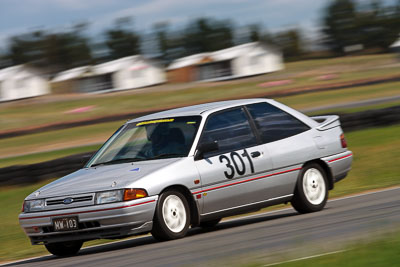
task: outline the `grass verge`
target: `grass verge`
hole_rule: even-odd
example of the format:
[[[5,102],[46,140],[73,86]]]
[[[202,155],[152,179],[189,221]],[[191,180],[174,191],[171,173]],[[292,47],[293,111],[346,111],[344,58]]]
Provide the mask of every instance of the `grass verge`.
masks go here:
[[[385,235],[378,240],[361,243],[350,246],[349,248],[342,252],[335,253],[308,258],[293,260],[274,265],[268,265],[271,266],[293,267],[308,266],[322,266],[327,267],[348,266],[359,267],[370,266],[368,267],[377,266],[399,266],[400,260],[400,230],[394,234],[390,234]],[[265,266],[265,264],[255,264],[253,265],[245,265],[248,266]]]
[[[118,121],[116,122],[104,123],[86,126],[72,128],[61,130],[51,131],[29,135],[3,139],[0,139],[0,157],[6,157],[0,160],[0,166],[6,166],[6,164],[20,162],[16,161],[18,155],[22,155],[29,151],[29,154],[44,152],[49,152],[47,153],[41,153],[40,157],[47,155],[47,159],[51,155],[51,151],[57,150],[61,151],[75,147],[93,145],[102,144],[125,122],[123,121]],[[29,159],[33,159],[32,157],[26,156],[23,162],[29,162]],[[56,152],[52,152],[57,156],[61,153]],[[15,159],[8,159],[12,157]]]

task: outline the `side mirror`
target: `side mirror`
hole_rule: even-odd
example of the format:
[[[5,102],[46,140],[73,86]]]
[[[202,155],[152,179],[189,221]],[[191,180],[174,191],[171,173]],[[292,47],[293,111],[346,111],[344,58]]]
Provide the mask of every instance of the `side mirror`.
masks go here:
[[[218,142],[216,141],[212,141],[210,142],[206,142],[198,145],[197,151],[195,155],[195,160],[200,160],[204,158],[204,153],[218,151],[219,147]]]

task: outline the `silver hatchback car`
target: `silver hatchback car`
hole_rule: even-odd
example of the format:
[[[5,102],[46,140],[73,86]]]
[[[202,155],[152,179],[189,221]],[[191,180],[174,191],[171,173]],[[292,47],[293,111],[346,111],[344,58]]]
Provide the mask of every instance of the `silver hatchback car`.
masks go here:
[[[352,152],[348,150],[338,116],[309,117],[273,100],[265,99],[249,99],[211,103],[175,109],[134,119],[126,123],[112,135],[83,168],[51,183],[30,194],[24,201],[23,210],[19,217],[20,224],[33,244],[44,244],[50,253],[60,256],[74,255],[78,252],[85,241],[102,238],[111,239],[149,232],[158,240],[168,240],[184,237],[190,226],[212,227],[224,217],[259,209],[272,205],[290,202],[299,213],[317,212],[325,207],[329,190],[333,189],[334,183],[344,178],[351,168]]]

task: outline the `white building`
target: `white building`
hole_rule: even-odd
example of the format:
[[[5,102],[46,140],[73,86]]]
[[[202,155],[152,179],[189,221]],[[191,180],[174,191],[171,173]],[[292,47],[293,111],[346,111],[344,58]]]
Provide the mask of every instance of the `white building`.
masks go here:
[[[76,68],[62,72],[56,75],[52,81],[54,83],[74,81],[72,91],[79,92],[92,92],[122,90],[138,88],[160,84],[166,81],[164,69],[154,61],[145,58],[139,55],[135,55],[92,66],[87,66]]]
[[[20,66],[16,66],[3,69],[0,70],[0,101],[7,101],[39,96],[44,95],[50,93],[50,88],[47,80],[37,73],[34,69],[27,67],[23,65],[18,65]]]
[[[391,50],[395,52],[400,53],[400,38],[396,40],[390,47]]]
[[[170,81],[174,82],[197,81],[208,81],[230,79],[262,74],[280,70],[284,68],[282,53],[274,47],[257,42],[253,42],[209,53],[202,53],[178,59],[172,62],[168,69],[170,77]]]

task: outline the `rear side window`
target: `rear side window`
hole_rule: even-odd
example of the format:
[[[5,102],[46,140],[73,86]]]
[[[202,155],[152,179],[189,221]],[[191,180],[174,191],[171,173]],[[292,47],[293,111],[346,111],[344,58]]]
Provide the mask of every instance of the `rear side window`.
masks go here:
[[[257,144],[255,136],[251,129],[246,115],[242,108],[238,108],[221,112],[211,115],[206,124],[200,143],[204,143],[208,142],[217,141],[219,146],[219,151],[204,155],[205,157],[209,157],[213,155],[224,153],[255,145]]]
[[[274,106],[267,103],[258,103],[256,104],[248,105],[247,108],[254,120],[257,128],[260,133],[261,137],[263,143],[271,142],[286,138],[301,133],[310,129],[309,127],[296,118],[289,114]]]

